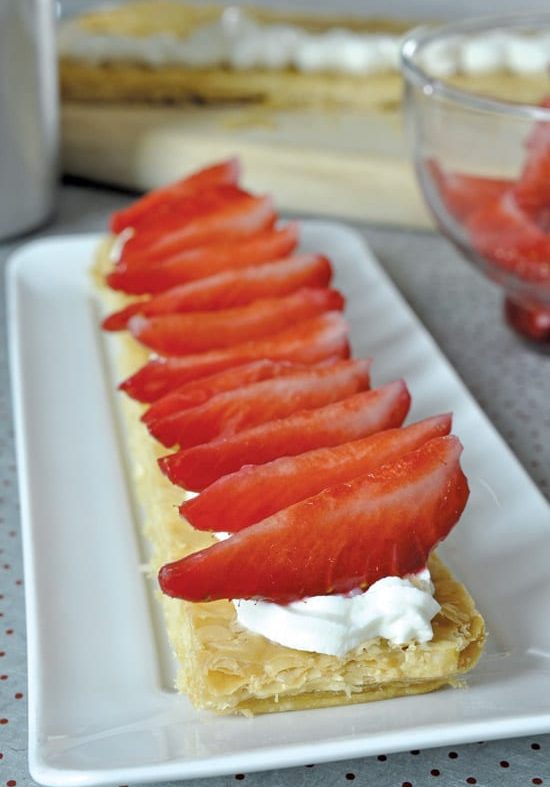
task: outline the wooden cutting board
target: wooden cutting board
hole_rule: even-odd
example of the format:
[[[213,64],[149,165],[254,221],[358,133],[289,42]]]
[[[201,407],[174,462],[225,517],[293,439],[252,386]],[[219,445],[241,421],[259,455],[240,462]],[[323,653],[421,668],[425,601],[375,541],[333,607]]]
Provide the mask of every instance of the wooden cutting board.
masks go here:
[[[143,191],[175,179],[191,169],[231,155],[240,155],[244,166],[244,185],[256,190],[272,193],[280,210],[336,216],[356,220],[413,227],[430,227],[431,222],[416,183],[401,117],[397,112],[375,112],[313,109],[285,111],[270,109],[223,107],[168,107],[95,105],[70,103],[64,105],[62,117],[62,155],[64,173]]]

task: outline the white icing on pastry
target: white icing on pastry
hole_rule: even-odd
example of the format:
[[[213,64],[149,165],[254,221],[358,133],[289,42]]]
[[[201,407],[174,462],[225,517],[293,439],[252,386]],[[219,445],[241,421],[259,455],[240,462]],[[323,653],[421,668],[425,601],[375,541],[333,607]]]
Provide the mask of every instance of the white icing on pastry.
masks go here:
[[[89,32],[79,25],[78,20],[66,22],[59,30],[58,47],[61,56],[93,63],[112,61],[140,62],[153,68],[165,65],[182,65],[193,68],[226,67],[237,70],[256,69],[277,70],[293,68],[303,72],[327,72],[363,75],[380,72],[398,70],[401,36],[362,33],[336,28],[325,32],[313,33],[289,24],[258,24],[236,7],[228,7],[217,22],[203,26],[184,39],[166,31],[143,37]],[[420,63],[432,76],[444,78],[457,73],[478,74],[504,69],[517,74],[543,73],[550,65],[550,39],[547,34],[533,35],[488,32],[474,36],[437,41],[427,45],[420,55]]]

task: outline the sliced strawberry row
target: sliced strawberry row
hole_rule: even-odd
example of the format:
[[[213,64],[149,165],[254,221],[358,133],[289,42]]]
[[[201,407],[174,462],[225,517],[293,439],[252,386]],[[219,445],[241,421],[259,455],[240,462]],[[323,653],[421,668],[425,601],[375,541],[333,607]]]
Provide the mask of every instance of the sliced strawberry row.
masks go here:
[[[184,284],[168,290],[145,301],[138,301],[111,315],[103,321],[102,326],[105,330],[121,330],[127,327],[128,320],[137,313],[148,317],[167,314],[225,309],[248,304],[256,300],[268,297],[281,297],[304,287],[327,287],[332,277],[332,266],[327,258],[318,254],[302,254],[265,264],[252,266],[238,270],[234,269]]]
[[[145,257],[121,262],[106,277],[107,284],[113,289],[136,295],[162,292],[180,284],[205,278],[227,270],[239,270],[250,266],[283,258],[294,250],[298,242],[299,226],[295,221],[280,228],[272,228],[239,240],[221,240],[171,255],[153,263]]]
[[[264,339],[251,341],[226,349],[210,351],[178,358],[156,359],[150,361],[120,385],[120,389],[139,401],[151,403],[185,383],[233,367],[261,359],[279,360],[307,364],[317,363],[331,357],[347,358],[349,354],[348,325],[340,312],[328,312],[318,317],[301,323]]]
[[[317,409],[297,412],[285,418],[269,421],[226,438],[221,438],[188,449],[184,449],[158,460],[161,469],[172,483],[193,491],[199,491],[223,476],[238,470],[246,464],[262,464],[282,456],[293,456],[315,448],[333,446],[367,436],[381,430],[401,426],[410,407],[410,395],[404,381],[397,381],[375,390],[358,393],[343,400]]]
[[[445,537],[461,515],[468,496],[468,486],[459,464],[461,445],[455,437],[439,437],[396,461],[348,482],[330,487],[316,495],[291,506],[217,544],[163,567],[158,575],[161,588],[168,595],[193,601],[205,601],[226,598],[244,599],[259,598],[279,603],[330,593],[347,593],[359,587],[366,588],[384,576],[404,576],[422,570],[433,548]]]
[[[257,300],[245,306],[225,310],[198,312],[187,314],[171,314],[147,317],[138,314],[129,320],[128,327],[133,336],[144,345],[165,356],[179,356],[235,346],[248,340],[260,339],[284,330],[287,326],[305,321],[325,312],[344,309],[344,298],[338,291],[325,288],[303,288],[296,292],[284,297]]]
[[[108,281],[112,287],[137,295],[150,294],[104,320],[107,331],[128,328],[136,339],[165,357],[152,360],[119,387],[138,400],[152,404],[142,418],[152,434],[166,446],[178,445],[181,449],[159,460],[160,468],[174,484],[203,493],[180,508],[198,529],[223,529],[236,533],[229,541],[164,567],[159,575],[163,591],[192,601],[219,598],[265,598],[283,603],[300,597],[363,588],[382,576],[410,574],[424,567],[429,553],[459,517],[469,491],[459,467],[460,444],[448,437],[451,416],[440,416],[400,429],[410,407],[410,395],[403,380],[369,391],[369,361],[347,361],[349,347],[341,293],[328,288],[333,269],[322,255],[300,255],[286,259],[298,241],[297,224],[274,230],[275,215],[268,197],[255,197],[238,188],[236,163],[226,162],[155,193],[112,221],[115,228],[133,230]],[[465,216],[468,189],[500,197],[503,185],[478,183],[453,181],[451,198],[457,215]],[[268,555],[270,572],[263,570]]]
[[[257,382],[215,395],[203,404],[180,411],[149,424],[149,431],[167,448],[176,445],[187,448],[219,438],[227,437],[263,423],[286,417],[299,410],[312,410],[343,399],[369,387],[371,360],[343,361],[330,365],[297,370],[282,377]]]
[[[440,415],[406,427],[388,429],[362,439],[327,448],[314,449],[291,457],[286,456],[261,465],[247,465],[234,473],[224,476],[203,490],[201,494],[183,503],[179,512],[198,530],[237,532],[295,503],[317,494],[327,487],[350,480],[398,458],[436,437],[447,435],[451,427],[451,415]]]
[[[142,221],[149,222],[154,219],[158,212],[164,210],[166,205],[184,196],[189,196],[213,186],[226,185],[237,185],[240,173],[240,164],[238,158],[231,158],[225,161],[203,169],[198,172],[166,186],[152,191],[134,203],[127,209],[115,212],[112,216],[110,224],[111,231],[117,234],[130,227],[137,229]]]

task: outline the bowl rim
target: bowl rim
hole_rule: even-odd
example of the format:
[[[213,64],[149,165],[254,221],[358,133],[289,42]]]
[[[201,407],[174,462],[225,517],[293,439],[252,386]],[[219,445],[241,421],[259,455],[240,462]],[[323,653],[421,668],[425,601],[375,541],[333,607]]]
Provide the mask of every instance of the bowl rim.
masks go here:
[[[455,87],[428,73],[415,59],[419,51],[427,45],[459,34],[480,33],[518,27],[534,27],[547,26],[550,39],[550,12],[542,12],[489,16],[482,16],[436,26],[419,25],[408,32],[402,41],[400,51],[400,67],[407,83],[421,87],[425,94],[444,98],[470,109],[490,113],[497,113],[523,119],[550,121],[550,108],[522,102],[514,102],[475,94],[461,88]]]

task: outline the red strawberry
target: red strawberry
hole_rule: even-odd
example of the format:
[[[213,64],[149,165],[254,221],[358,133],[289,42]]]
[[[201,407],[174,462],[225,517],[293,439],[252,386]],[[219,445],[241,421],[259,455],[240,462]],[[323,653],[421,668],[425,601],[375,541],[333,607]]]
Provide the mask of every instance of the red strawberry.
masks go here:
[[[456,437],[438,437],[398,460],[348,482],[327,488],[317,495],[297,503],[217,544],[161,568],[158,576],[162,591],[171,596],[197,602],[219,599],[263,599],[282,604],[317,595],[349,592],[359,587],[365,589],[385,576],[403,576],[420,571],[425,565],[431,551],[449,532],[459,519],[468,498],[468,485],[459,463],[461,446]]]
[[[160,467],[173,483],[193,491],[201,490],[222,476],[234,472],[247,464],[262,464],[282,456],[292,456],[314,448],[338,445],[382,430],[401,425],[410,407],[410,396],[404,381],[396,381],[376,390],[358,393],[343,400],[314,410],[299,412],[282,419],[268,422],[240,432],[235,435],[179,451],[159,460]]]
[[[290,457],[281,457],[265,464],[244,466],[236,472],[222,477],[202,491],[200,495],[183,503],[179,512],[197,529],[236,532],[315,494],[332,485],[353,479],[418,448],[430,439],[448,434],[451,427],[451,415],[440,415],[406,427],[386,430],[362,439],[327,448],[320,448]]]
[[[214,349],[228,348],[249,340],[262,338],[281,331],[288,326],[311,318],[324,312],[344,309],[344,298],[338,291],[329,289],[302,288],[294,293],[281,298],[265,298],[243,306],[225,310],[198,312],[187,314],[171,314],[149,317],[138,315],[131,318],[128,324],[129,330],[136,339],[159,354],[169,356],[181,356],[192,353],[199,353]]]
[[[513,190],[514,195],[520,208],[530,216],[544,232],[550,232],[550,142],[546,148],[537,152],[536,156],[531,157],[524,169],[523,174]]]
[[[522,173],[514,188],[513,193],[518,205],[537,225],[543,232],[550,232],[550,120],[546,123],[540,121],[538,125],[537,134],[533,136],[528,147],[527,160]]]
[[[550,277],[550,120],[537,122],[527,144],[527,160],[518,182],[499,199],[491,201],[472,216],[468,226],[474,248],[484,257],[504,270],[524,280],[539,282],[547,281]],[[541,102],[545,108],[550,107],[550,99]]]
[[[161,260],[172,254],[219,240],[236,239],[254,234],[272,226],[277,218],[269,196],[254,196],[233,186],[219,186],[212,189],[201,191],[189,198],[173,213],[163,216],[162,221],[155,222],[154,227],[138,231],[124,244],[120,257],[122,261],[129,260],[133,257],[145,257],[148,261]]]
[[[465,220],[479,209],[501,197],[513,185],[512,181],[501,179],[474,176],[461,174],[454,172],[444,172],[434,160],[429,165],[439,191],[441,198],[449,212],[456,219],[461,222]]]
[[[315,409],[350,396],[369,387],[369,376],[370,360],[344,361],[328,366],[311,367],[282,377],[253,383],[240,388],[215,395],[205,403],[173,414],[157,421],[149,426],[151,433],[166,447],[177,445],[188,448],[217,438],[226,437],[266,422],[285,417],[299,411]]]
[[[158,293],[180,284],[211,276],[226,270],[237,270],[256,264],[279,259],[292,252],[298,242],[299,226],[295,221],[279,229],[272,228],[238,240],[218,240],[214,243],[187,250],[152,263],[146,258],[118,263],[115,268],[107,277],[107,282],[111,288],[133,294]]]
[[[137,300],[129,304],[124,308],[110,314],[101,322],[101,329],[108,331],[119,331],[127,328],[127,324],[131,317],[140,314],[145,314],[145,309],[152,299]],[[167,293],[172,292],[169,289]]]
[[[220,185],[237,185],[240,173],[240,165],[237,158],[231,158],[218,164],[203,169],[176,182],[149,192],[126,209],[115,212],[111,217],[110,228],[113,233],[119,233],[128,227],[138,227],[141,220],[149,219],[153,216],[168,203],[183,196],[188,196],[205,189]]]
[[[348,325],[339,312],[329,312],[310,320],[306,321],[265,339],[247,342],[228,349],[207,352],[181,358],[159,359],[152,360],[121,384],[120,388],[133,398],[143,402],[152,402],[185,383],[233,367],[245,364],[258,359],[285,360],[295,363],[313,364],[333,356],[344,358],[349,356]]]
[[[327,287],[332,275],[332,267],[327,258],[317,254],[304,254],[260,265],[256,265],[239,270],[230,270],[205,278],[177,286],[147,300],[132,304],[124,309],[109,316],[103,321],[102,326],[105,330],[120,330],[125,328],[130,317],[138,313],[148,316],[185,312],[217,310],[245,305],[257,299],[287,295],[303,287]]]
[[[294,364],[284,361],[273,361],[266,359],[261,359],[241,366],[231,367],[221,372],[186,383],[154,402],[143,415],[141,420],[148,426],[163,418],[191,407],[195,407],[211,399],[211,397],[222,392],[237,389],[248,384],[280,377],[294,373],[298,370],[308,368],[306,365]]]
[[[467,225],[473,247],[481,255],[497,265],[505,271],[527,280],[544,281],[550,277],[550,235],[544,233],[526,213],[519,208],[511,192],[507,192],[502,198],[479,209],[470,219]]]

